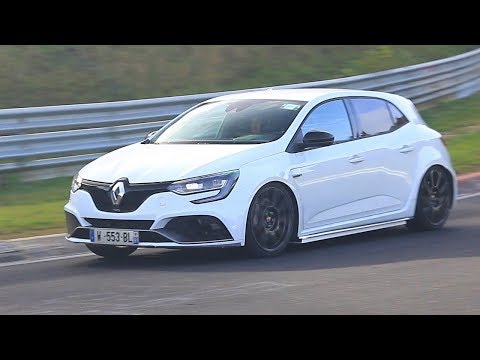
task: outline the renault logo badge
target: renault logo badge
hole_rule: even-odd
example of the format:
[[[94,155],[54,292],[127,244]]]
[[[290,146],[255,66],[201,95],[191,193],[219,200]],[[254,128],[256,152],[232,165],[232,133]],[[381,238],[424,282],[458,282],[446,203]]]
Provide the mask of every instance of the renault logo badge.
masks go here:
[[[119,206],[125,193],[125,186],[123,181],[117,181],[112,187],[110,193],[113,205]]]

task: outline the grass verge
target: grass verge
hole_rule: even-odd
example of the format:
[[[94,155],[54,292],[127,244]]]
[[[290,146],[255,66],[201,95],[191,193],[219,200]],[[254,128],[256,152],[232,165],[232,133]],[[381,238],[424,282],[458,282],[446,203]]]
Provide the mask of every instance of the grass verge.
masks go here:
[[[3,178],[0,187],[0,239],[5,239],[65,232],[65,218],[63,210],[63,206],[67,203],[71,179],[70,177],[30,182],[20,182],[18,176],[12,175]]]
[[[431,127],[444,134],[456,134],[469,131],[473,128],[480,127],[480,92],[469,97],[448,102],[442,103],[432,108],[422,111],[421,114],[424,119]]]
[[[26,205],[20,205],[0,206],[0,239],[8,239],[18,237],[23,237],[59,233],[63,233],[66,231],[65,224],[65,218],[63,210],[66,201],[52,201],[48,202]]]
[[[440,132],[445,136],[454,167],[458,174],[462,174],[480,170],[480,92],[476,94],[466,98],[443,103],[439,105],[421,112],[422,118],[433,128]]]
[[[480,130],[475,132],[453,136],[447,140],[447,145],[457,174],[463,174],[480,170]]]

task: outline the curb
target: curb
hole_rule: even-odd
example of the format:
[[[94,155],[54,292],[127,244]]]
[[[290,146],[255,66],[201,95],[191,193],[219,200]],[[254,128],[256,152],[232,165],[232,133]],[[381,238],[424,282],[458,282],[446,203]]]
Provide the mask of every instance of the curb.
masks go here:
[[[458,176],[457,175],[457,180],[458,182],[462,182],[467,180],[471,180],[476,178],[478,177],[480,181],[480,172],[473,172],[475,173],[466,174]]]
[[[17,249],[10,246],[6,244],[0,243],[0,255],[15,252],[17,251]]]

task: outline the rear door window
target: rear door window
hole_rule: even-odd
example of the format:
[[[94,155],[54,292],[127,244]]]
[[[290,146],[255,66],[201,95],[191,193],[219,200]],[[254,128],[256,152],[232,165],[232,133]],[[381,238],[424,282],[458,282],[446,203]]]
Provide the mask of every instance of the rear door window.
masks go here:
[[[375,136],[387,133],[394,129],[394,125],[387,102],[381,99],[369,98],[352,98],[351,103],[354,111],[357,117],[359,124],[360,138]]]

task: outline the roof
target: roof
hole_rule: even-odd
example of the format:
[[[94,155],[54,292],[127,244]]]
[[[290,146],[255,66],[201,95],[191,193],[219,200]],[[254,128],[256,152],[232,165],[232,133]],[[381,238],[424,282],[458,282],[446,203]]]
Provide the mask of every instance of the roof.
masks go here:
[[[256,98],[269,99],[294,100],[303,101],[310,101],[321,96],[338,93],[343,93],[342,96],[371,96],[390,97],[394,94],[389,94],[378,92],[362,90],[344,89],[319,88],[309,89],[304,89],[297,88],[293,89],[279,89],[255,90],[216,97],[210,100],[246,99],[252,99]]]

